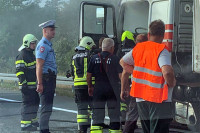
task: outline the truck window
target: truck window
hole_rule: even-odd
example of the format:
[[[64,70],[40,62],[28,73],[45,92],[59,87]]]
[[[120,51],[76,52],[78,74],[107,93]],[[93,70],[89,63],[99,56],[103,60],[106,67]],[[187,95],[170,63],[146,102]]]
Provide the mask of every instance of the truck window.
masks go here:
[[[148,21],[149,7],[149,3],[145,1],[146,2],[135,1],[137,2],[126,2],[124,6],[123,5],[124,11],[124,17],[123,28],[124,32],[126,30],[133,31],[131,32],[135,33],[135,28],[141,27],[146,28],[148,28]]]
[[[104,30],[104,24],[103,26],[104,20],[104,13],[103,15],[100,23],[99,20],[95,19],[97,14],[97,8],[101,8],[105,9],[101,6],[95,6],[85,5],[84,10],[84,33],[91,33],[102,34],[104,33],[103,28]]]
[[[155,20],[160,19],[165,23],[168,23],[168,18],[167,20],[168,16],[168,9],[169,5],[168,7],[169,2],[167,1],[158,1],[160,2],[155,2],[152,4],[152,8],[150,9],[152,9],[151,14],[151,22]]]

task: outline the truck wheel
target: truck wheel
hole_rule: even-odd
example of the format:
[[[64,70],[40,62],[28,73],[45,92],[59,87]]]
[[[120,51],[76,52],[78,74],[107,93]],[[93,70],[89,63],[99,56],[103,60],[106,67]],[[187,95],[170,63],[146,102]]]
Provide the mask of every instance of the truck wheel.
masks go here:
[[[196,118],[194,116],[190,116],[189,119],[191,124],[188,124],[188,128],[192,131],[196,132],[200,132],[200,102],[193,102],[191,103],[194,110],[194,111]]]

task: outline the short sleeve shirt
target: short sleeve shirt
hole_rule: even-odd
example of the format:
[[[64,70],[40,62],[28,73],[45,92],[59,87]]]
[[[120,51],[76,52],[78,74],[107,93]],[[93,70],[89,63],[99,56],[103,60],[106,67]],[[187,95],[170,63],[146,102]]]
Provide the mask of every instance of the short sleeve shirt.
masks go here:
[[[49,68],[53,73],[54,71],[56,75],[57,73],[57,68],[55,56],[54,49],[52,47],[52,43],[44,37],[39,41],[39,43],[37,45],[36,49],[35,53],[36,51],[36,59],[43,59],[45,61],[43,67],[43,74],[48,73]]]
[[[170,65],[171,67],[171,58],[170,58],[171,56],[168,50],[164,49],[160,54],[158,59],[158,63],[160,67],[160,68],[165,65]],[[127,53],[127,54],[123,56],[123,60],[126,64],[130,65],[134,65],[134,60],[132,54],[132,49],[131,51]],[[167,102],[171,102],[172,95],[173,89],[174,88],[169,88],[168,93],[168,100],[164,101]],[[138,98],[137,99],[136,97],[136,102],[140,102],[145,100]]]

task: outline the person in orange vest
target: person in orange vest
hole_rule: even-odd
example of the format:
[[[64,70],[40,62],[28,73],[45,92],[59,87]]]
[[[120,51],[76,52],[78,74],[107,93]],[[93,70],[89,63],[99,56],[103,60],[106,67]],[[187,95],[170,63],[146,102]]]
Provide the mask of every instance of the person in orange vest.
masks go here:
[[[128,77],[131,72],[132,74],[132,87],[130,92],[130,96],[135,97],[137,103],[138,113],[141,120],[141,123],[144,133],[169,133],[169,126],[171,121],[173,117],[172,92],[176,82],[173,69],[171,65],[171,61],[170,54],[167,47],[162,43],[164,37],[165,29],[165,24],[160,20],[155,20],[150,24],[149,29],[148,37],[149,41],[138,43],[133,49],[133,50],[128,53],[120,60],[120,64],[122,65],[123,69],[122,77],[121,82],[122,86],[121,97],[124,98],[128,95],[124,88],[127,88],[128,84]]]

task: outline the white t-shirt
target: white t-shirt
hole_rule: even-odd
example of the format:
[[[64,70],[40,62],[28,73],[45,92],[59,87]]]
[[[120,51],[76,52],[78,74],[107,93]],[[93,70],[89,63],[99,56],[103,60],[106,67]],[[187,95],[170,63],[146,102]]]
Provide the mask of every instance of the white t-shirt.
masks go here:
[[[160,68],[165,65],[170,65],[171,67],[171,56],[168,50],[164,49],[160,54],[158,59],[158,63]],[[132,49],[131,51],[127,53],[127,54],[123,56],[123,60],[126,64],[130,65],[134,65],[134,60],[132,54]],[[163,102],[172,102],[172,96],[173,88],[169,88],[168,91],[168,99]],[[146,101],[140,98],[136,98],[136,102],[137,102]]]

